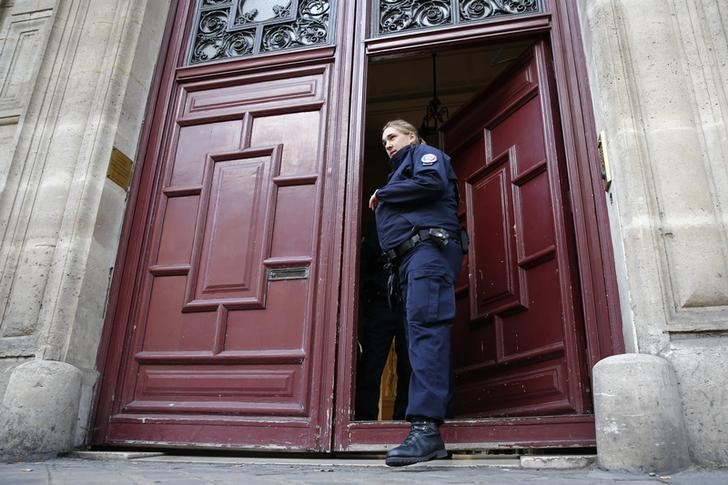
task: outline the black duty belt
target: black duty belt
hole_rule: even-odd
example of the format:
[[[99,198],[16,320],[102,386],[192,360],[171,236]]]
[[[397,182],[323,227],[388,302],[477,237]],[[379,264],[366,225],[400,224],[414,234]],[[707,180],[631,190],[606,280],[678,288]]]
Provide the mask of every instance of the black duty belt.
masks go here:
[[[417,231],[413,236],[406,240],[397,247],[384,252],[383,255],[390,263],[400,258],[410,250],[422,242],[430,240],[440,247],[444,247],[451,241],[461,243],[460,233],[441,228],[425,228]]]

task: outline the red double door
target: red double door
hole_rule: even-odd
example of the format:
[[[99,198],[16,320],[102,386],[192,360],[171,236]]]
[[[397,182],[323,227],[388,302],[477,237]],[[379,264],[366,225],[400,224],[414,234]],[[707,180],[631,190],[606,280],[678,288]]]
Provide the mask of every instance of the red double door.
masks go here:
[[[348,148],[349,125],[362,115],[349,110],[349,95],[359,84],[351,75],[354,58],[341,44],[282,54],[270,66],[245,59],[198,67],[182,67],[185,16],[190,14],[183,5],[172,33],[126,223],[100,360],[102,372],[93,436],[93,443],[299,450],[366,449],[365,444],[394,442],[405,430],[405,424],[352,423],[353,372],[337,335],[351,335],[355,320],[351,305],[340,305],[341,289],[355,279],[355,255],[343,254],[344,240],[344,209],[359,201],[346,196],[346,173],[358,162]],[[467,108],[447,126],[446,143],[460,178],[463,220],[473,239],[458,290],[458,319],[455,326],[456,420],[443,429],[449,443],[538,445],[594,443],[585,346],[559,131],[546,45],[541,41],[495,84],[500,87]],[[346,39],[345,25],[351,13],[340,10],[339,39]]]

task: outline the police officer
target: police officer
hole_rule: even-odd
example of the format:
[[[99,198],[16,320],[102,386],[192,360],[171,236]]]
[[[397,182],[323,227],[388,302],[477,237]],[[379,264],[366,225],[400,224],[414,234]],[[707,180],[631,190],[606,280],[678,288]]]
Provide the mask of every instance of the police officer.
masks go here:
[[[447,415],[452,394],[451,371],[451,330],[455,312],[454,283],[460,270],[463,247],[457,213],[459,199],[456,176],[447,155],[423,143],[414,126],[403,120],[392,120],[383,127],[382,140],[392,168],[386,184],[371,195],[368,205],[375,213],[381,247],[393,268],[392,278],[396,277],[404,311],[409,356],[412,369],[406,418],[411,422],[411,429],[403,444],[389,451],[385,463],[390,466],[401,466],[448,456],[438,428]]]
[[[360,334],[361,354],[357,372],[356,399],[355,414],[357,420],[377,420],[379,413],[379,403],[381,378],[393,339],[397,358],[396,372],[397,376],[396,394],[392,419],[405,420],[409,382],[410,368],[402,312],[398,309],[390,308],[387,290],[387,277],[383,267],[384,263],[375,225],[372,224],[362,241],[360,264],[360,299],[362,311],[362,328]]]

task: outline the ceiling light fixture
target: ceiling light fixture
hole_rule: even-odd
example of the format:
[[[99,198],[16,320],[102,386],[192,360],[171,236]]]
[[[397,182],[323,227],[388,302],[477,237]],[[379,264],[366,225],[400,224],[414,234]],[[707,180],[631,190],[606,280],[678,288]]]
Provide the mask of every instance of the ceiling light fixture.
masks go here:
[[[442,149],[442,143],[440,129],[447,120],[449,115],[447,107],[441,102],[437,96],[437,74],[436,53],[432,52],[432,78],[433,96],[426,107],[426,112],[419,129],[420,136],[432,145]]]

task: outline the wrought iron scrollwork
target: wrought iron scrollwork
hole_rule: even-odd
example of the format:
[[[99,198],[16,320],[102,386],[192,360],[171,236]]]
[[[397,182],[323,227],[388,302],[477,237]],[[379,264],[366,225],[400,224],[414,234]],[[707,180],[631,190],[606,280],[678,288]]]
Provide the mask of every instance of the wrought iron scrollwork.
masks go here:
[[[381,35],[415,29],[420,29],[482,20],[497,16],[508,15],[518,15],[543,12],[542,0],[378,0],[375,18],[377,20],[376,31]]]
[[[537,0],[460,0],[460,16],[463,21],[468,21],[479,20],[498,15],[514,15],[535,12],[540,10]]]
[[[235,21],[235,25],[241,25],[273,19],[287,19],[291,18],[292,8],[292,2],[288,0],[287,3],[282,3],[270,5],[272,15],[268,18],[259,18],[259,10],[254,8],[246,11],[245,6],[246,0],[239,0],[239,4]]]
[[[299,6],[298,18],[294,21],[289,23],[284,23],[268,26],[263,29],[262,44],[261,51],[267,52],[280,50],[293,47],[308,46],[325,43],[329,33],[329,26],[331,6],[328,0],[303,0]]]
[[[202,5],[203,8],[208,7],[218,7],[227,4],[232,4],[232,0],[203,0]]]
[[[191,63],[199,63],[222,58],[239,56],[252,53],[255,39],[255,31],[246,30],[227,32],[228,19],[226,10],[211,10],[202,14],[198,24],[198,35],[191,54]],[[210,2],[215,0],[205,0]]]
[[[452,18],[452,8],[449,0],[380,0],[380,32],[395,32],[415,27],[430,27],[449,24]]]
[[[198,0],[195,30],[188,62],[193,65],[209,61],[276,51],[292,48],[312,46],[332,42],[331,28],[336,2],[331,0],[280,0],[263,5],[263,13],[249,6],[257,4],[244,0]]]

